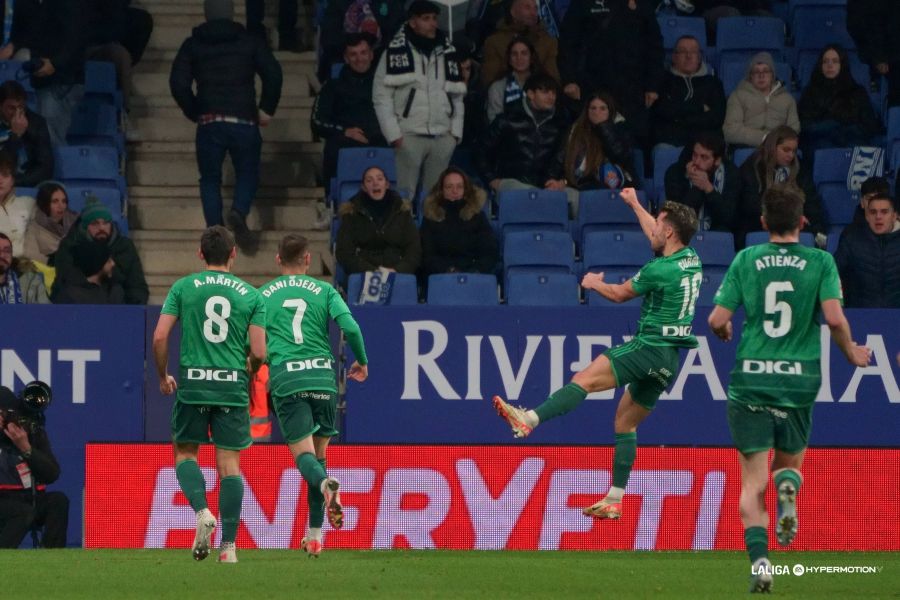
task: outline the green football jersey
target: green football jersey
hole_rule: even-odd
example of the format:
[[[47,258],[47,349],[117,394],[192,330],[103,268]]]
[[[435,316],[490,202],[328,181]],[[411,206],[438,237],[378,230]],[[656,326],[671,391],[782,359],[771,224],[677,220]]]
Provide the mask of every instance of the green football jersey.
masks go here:
[[[633,289],[644,298],[642,303],[636,338],[648,345],[663,346],[673,346],[693,348],[698,346],[696,338],[692,333],[692,323],[702,278],[702,265],[695,251],[688,246],[668,256],[656,258],[647,263],[631,280]]]
[[[259,288],[267,308],[266,317],[268,356],[270,367],[270,389],[273,397],[280,398],[302,391],[322,391],[337,392],[334,364],[329,335],[328,322],[350,312],[349,308],[336,290],[329,284],[305,275],[288,275],[279,277]]]
[[[746,316],[729,387],[729,399],[739,403],[789,407],[806,407],[813,403],[820,385],[820,305],[825,300],[842,298],[839,276],[832,256],[825,251],[809,248],[797,243],[766,243],[744,249],[735,258],[714,298],[714,303],[733,311],[744,305]]]
[[[180,318],[182,328],[180,355],[180,373],[177,399],[183,403],[230,406],[248,406],[249,375],[246,370],[247,350],[249,346],[249,325],[265,327],[265,305],[258,291],[235,275],[224,272],[208,270],[181,278],[172,287],[160,312]]]

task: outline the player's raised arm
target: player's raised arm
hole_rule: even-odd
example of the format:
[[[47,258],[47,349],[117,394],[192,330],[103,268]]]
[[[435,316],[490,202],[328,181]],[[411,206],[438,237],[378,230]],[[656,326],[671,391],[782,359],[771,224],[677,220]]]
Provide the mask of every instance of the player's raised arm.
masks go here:
[[[831,332],[832,338],[841,350],[849,363],[859,367],[865,367],[869,362],[871,355],[871,350],[867,347],[858,345],[853,341],[849,323],[843,311],[839,299],[828,299],[821,303],[822,311],[827,324]]]
[[[623,201],[635,212],[643,232],[649,239],[652,239],[654,228],[657,220],[641,205],[636,192],[635,188],[625,188],[618,192]]]
[[[640,295],[634,289],[630,279],[621,284],[609,284],[604,281],[604,272],[599,273],[586,273],[580,285],[584,288],[596,291],[609,300],[618,303],[626,302]]]
[[[734,312],[720,305],[716,305],[708,318],[708,324],[710,328],[717,337],[726,342],[732,339],[733,332],[732,317]]]
[[[168,343],[169,337],[174,326],[177,321],[177,317],[169,314],[161,314],[154,332],[152,346],[155,361],[159,380],[160,390],[163,394],[168,395],[173,393],[177,387],[174,377],[168,374],[167,368],[168,358]]]
[[[265,328],[255,325],[250,325],[248,331],[250,346],[250,352],[248,357],[249,361],[250,373],[255,374],[261,366],[266,360],[266,337]]]
[[[350,313],[344,313],[337,317],[336,322],[344,334],[356,358],[348,373],[348,377],[356,381],[361,382],[367,378],[368,374],[367,366],[368,362],[363,337],[358,324]]]

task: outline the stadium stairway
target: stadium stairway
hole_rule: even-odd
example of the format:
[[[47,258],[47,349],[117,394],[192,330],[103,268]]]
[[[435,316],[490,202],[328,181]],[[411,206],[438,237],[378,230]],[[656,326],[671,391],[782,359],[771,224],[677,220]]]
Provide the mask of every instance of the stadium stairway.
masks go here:
[[[155,24],[149,46],[135,72],[130,119],[141,141],[128,145],[127,164],[129,226],[143,263],[150,290],[150,304],[161,304],[174,280],[201,267],[195,253],[204,224],[199,196],[198,175],[194,151],[195,126],[184,117],[169,93],[168,77],[177,49],[195,26],[203,22],[202,1],[167,0],[140,0],[137,4],[152,13]],[[281,100],[270,126],[262,130],[261,186],[247,222],[253,230],[263,230],[259,252],[253,257],[239,256],[234,272],[256,286],[278,274],[273,260],[279,239],[288,231],[303,233],[311,240],[312,275],[331,281],[334,263],[329,246],[329,232],[314,230],[318,204],[325,195],[315,182],[321,161],[321,144],[313,141],[309,123],[313,99],[311,92],[319,85],[315,78],[315,58],[312,52],[299,53],[275,52],[285,74]],[[229,159],[225,159],[223,195],[226,209],[230,206],[234,176]],[[277,2],[268,1],[266,23],[271,30],[277,17]],[[236,20],[244,22],[244,2],[235,2]],[[300,26],[309,28],[310,16],[300,13]]]

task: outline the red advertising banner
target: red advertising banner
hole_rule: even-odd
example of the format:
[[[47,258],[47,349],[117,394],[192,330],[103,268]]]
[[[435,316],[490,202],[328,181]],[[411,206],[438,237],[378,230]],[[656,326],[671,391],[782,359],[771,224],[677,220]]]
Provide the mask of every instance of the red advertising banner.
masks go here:
[[[734,449],[640,447],[624,500],[624,513],[619,521],[598,521],[581,515],[580,508],[598,500],[610,486],[612,447],[444,446],[336,446],[329,449],[328,472],[341,481],[346,525],[338,532],[326,528],[328,548],[546,549],[585,550],[669,550],[744,549],[743,532],[738,513],[740,470]],[[177,484],[169,444],[89,444],[86,449],[85,546],[89,548],[188,548],[192,542],[196,518]],[[864,449],[812,449],[807,452],[799,504],[800,530],[791,550],[900,550],[900,450]],[[307,515],[305,485],[287,449],[279,445],[256,445],[242,454],[241,464],[246,486],[237,545],[243,548],[297,548],[305,530]],[[199,460],[206,478],[210,508],[217,513],[218,489],[212,447],[204,447]],[[122,511],[124,501],[131,516],[110,529],[108,516]],[[767,500],[774,528],[775,493],[770,489]]]

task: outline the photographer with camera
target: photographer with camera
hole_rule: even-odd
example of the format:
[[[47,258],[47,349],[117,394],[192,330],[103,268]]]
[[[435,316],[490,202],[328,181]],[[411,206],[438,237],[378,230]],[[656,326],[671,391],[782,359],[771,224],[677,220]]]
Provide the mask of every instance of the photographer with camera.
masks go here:
[[[42,530],[40,546],[48,548],[65,547],[68,522],[69,499],[61,492],[46,492],[46,485],[57,480],[60,474],[60,467],[52,452],[44,424],[44,409],[49,405],[51,398],[50,388],[42,382],[36,381],[26,385],[20,398],[7,388],[0,386],[0,548],[18,548],[30,530],[37,546],[37,528]]]

